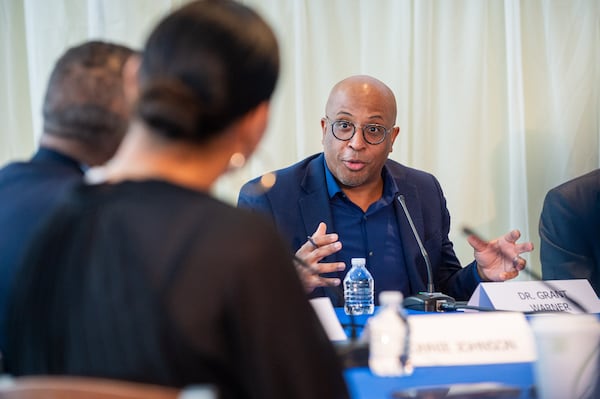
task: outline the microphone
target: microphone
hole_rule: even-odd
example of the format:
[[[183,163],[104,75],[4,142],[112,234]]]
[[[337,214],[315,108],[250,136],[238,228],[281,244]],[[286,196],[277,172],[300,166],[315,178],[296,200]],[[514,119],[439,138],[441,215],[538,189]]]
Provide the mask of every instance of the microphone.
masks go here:
[[[419,236],[405,202],[404,195],[399,195],[397,199],[401,205],[404,213],[408,221],[415,239],[420,249],[422,255],[425,261],[427,274],[427,292],[420,292],[416,295],[406,297],[403,301],[403,307],[408,309],[432,312],[442,312],[449,308],[448,305],[455,303],[455,299],[439,292],[435,292],[432,269],[429,256]]]

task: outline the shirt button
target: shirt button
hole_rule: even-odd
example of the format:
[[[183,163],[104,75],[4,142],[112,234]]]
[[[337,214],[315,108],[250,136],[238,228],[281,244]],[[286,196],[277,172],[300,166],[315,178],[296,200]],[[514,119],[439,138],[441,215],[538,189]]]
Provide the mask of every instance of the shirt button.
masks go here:
[[[373,256],[373,251],[370,251],[369,254],[369,256]]]

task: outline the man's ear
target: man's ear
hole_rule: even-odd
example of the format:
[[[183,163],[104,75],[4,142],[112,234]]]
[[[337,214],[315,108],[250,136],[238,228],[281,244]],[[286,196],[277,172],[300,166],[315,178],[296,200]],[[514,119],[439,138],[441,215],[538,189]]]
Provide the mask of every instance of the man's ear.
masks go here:
[[[139,86],[138,75],[141,62],[141,58],[138,54],[130,55],[124,64],[122,73],[123,75],[123,87],[125,98],[127,102],[127,105],[131,110],[137,101],[139,96]]]
[[[323,145],[324,143],[325,137],[327,133],[327,119],[325,118],[321,118],[322,137],[321,142]]]
[[[393,145],[400,131],[400,128],[397,126],[395,126],[390,133],[391,137],[389,149],[390,154],[393,150]]]

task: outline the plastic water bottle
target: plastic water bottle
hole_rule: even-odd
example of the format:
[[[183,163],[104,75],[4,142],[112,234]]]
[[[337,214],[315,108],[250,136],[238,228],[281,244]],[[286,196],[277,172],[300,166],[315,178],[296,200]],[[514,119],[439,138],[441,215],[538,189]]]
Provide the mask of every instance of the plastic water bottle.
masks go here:
[[[369,319],[367,325],[367,332],[369,340],[369,367],[374,374],[381,376],[399,376],[412,374],[413,369],[409,357],[409,333],[406,316],[402,307],[403,294],[398,291],[384,291],[379,294],[380,307],[376,315]]]
[[[372,314],[374,311],[374,282],[371,274],[366,268],[366,263],[365,258],[351,258],[351,268],[346,275],[343,281],[345,306],[344,307],[345,313],[349,315],[359,315]]]

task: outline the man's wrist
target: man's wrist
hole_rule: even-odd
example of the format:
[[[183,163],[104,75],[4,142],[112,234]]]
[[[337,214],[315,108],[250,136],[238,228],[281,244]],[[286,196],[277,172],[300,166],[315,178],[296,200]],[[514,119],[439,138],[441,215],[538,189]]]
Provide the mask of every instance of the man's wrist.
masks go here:
[[[483,269],[477,261],[476,264],[476,270],[478,275],[482,282],[488,282],[492,281],[483,273]]]

